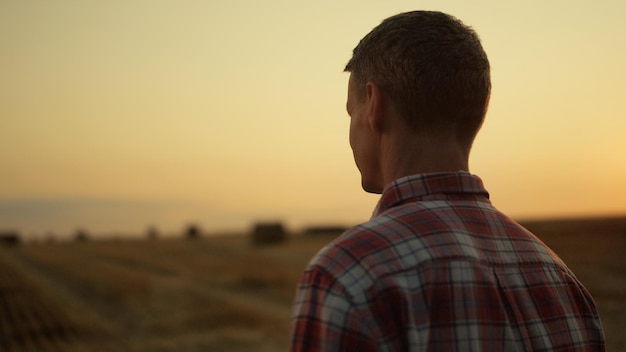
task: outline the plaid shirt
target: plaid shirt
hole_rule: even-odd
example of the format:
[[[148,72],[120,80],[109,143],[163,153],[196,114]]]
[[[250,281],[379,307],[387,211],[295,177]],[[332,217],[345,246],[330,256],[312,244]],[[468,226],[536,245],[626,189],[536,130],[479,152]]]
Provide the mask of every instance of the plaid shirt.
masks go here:
[[[370,221],[350,229],[319,252],[302,275],[293,307],[291,351],[604,351],[604,339],[601,325],[592,297],[560,259],[535,236],[491,206],[480,178],[465,172],[408,176],[400,179],[385,189]]]

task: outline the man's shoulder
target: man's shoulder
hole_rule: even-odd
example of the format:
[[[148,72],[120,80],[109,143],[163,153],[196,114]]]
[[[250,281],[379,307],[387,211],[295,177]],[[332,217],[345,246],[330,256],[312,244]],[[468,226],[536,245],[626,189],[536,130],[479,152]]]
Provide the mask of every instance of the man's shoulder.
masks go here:
[[[380,250],[387,245],[386,241],[382,238],[381,233],[377,231],[367,223],[363,223],[348,229],[321,249],[311,261],[309,266],[323,267],[326,271],[333,272],[354,265],[355,261],[361,264],[366,264],[366,260],[372,253]]]
[[[420,261],[427,261],[433,258],[429,253],[429,243],[423,239],[432,233],[448,233],[453,231],[454,224],[458,224],[459,219],[452,219],[451,214],[455,214],[448,201],[443,200],[416,202],[395,207],[384,212],[363,223],[357,225],[349,229],[325,246],[311,261],[311,265],[341,269],[358,262],[359,265],[367,266],[371,269],[381,263],[389,266],[406,255],[410,255],[415,259],[411,261],[414,266]]]
[[[379,216],[351,228],[322,248],[310,262],[308,268],[310,270],[322,271],[338,280],[346,287],[354,286],[364,288],[379,278],[410,268],[417,268],[421,262],[426,262],[432,259],[429,249],[414,230],[398,224],[397,218],[390,216]]]
[[[342,288],[357,302],[365,299],[366,292],[372,287],[380,277],[386,275],[382,272],[390,273],[397,268],[397,256],[392,248],[393,244],[389,243],[382,234],[364,223],[351,228],[325,246],[316,254],[310,262],[305,273],[311,275],[324,277],[326,281],[332,282]]]
[[[461,206],[457,203],[453,206],[447,201],[432,200],[406,204],[389,209],[368,221],[351,228],[323,248],[310,263],[335,275],[340,274],[348,268],[359,266],[377,275],[410,268],[415,269],[424,264],[439,260],[445,261],[452,258],[485,262],[490,265],[513,264],[560,261],[554,253],[535,236],[517,223],[487,204],[469,203]]]
[[[372,256],[383,251],[393,249],[393,241],[389,236],[394,230],[396,219],[390,216],[378,216],[368,221],[352,227],[347,230],[324,247],[313,260],[312,263],[332,262],[340,265],[342,260],[347,259],[351,261],[357,261],[363,264],[368,263],[368,259]],[[406,233],[414,234],[413,230]]]

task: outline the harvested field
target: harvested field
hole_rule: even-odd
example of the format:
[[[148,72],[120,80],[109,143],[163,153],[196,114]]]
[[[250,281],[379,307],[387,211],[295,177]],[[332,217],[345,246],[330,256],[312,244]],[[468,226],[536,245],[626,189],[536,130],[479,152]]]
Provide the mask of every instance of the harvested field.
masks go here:
[[[283,243],[254,247],[249,237],[242,236],[204,237],[191,240],[181,239],[158,239],[29,244],[0,248],[0,351],[286,351],[288,343],[290,304],[299,274],[313,254],[333,237],[323,235],[292,235]],[[566,261],[595,297],[605,326],[609,351],[626,350],[626,338],[621,332],[626,320],[626,219],[577,220],[525,222],[526,226],[533,230]]]

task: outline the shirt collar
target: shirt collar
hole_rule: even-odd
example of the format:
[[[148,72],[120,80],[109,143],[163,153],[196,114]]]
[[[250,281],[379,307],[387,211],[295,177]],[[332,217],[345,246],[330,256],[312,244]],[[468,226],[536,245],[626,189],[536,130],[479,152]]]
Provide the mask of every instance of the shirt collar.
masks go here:
[[[465,171],[458,172],[432,173],[411,175],[400,178],[385,187],[372,216],[377,216],[388,209],[411,201],[428,200],[440,200],[447,199],[451,197],[460,198],[458,197],[474,199],[480,198],[484,201],[488,202],[489,195],[485,188],[480,178]]]

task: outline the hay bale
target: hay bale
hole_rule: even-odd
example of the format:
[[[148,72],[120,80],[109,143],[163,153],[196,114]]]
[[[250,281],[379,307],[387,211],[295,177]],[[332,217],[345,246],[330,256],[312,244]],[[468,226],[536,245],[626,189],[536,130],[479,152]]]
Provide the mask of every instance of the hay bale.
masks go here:
[[[152,226],[148,228],[147,233],[147,238],[151,240],[154,240],[158,238],[159,236],[159,232],[157,228],[153,226]]]
[[[17,246],[21,241],[19,233],[16,231],[6,231],[4,232],[0,232],[0,244],[1,244],[8,247]]]
[[[201,230],[200,229],[197,225],[192,224],[188,226],[185,232],[185,235],[187,239],[192,240],[197,239],[199,238],[201,234]]]
[[[274,222],[270,223],[259,223],[255,224],[252,233],[252,243],[255,245],[268,245],[280,243],[284,242],[286,239],[286,232],[284,227],[282,223],[278,222]]]
[[[87,231],[83,229],[78,229],[75,233],[74,238],[76,242],[85,242],[89,240],[89,235]]]

